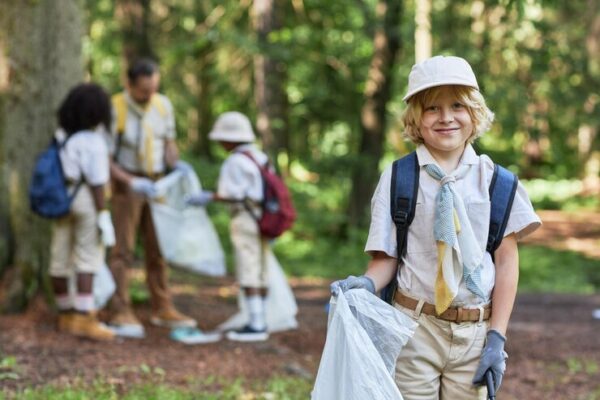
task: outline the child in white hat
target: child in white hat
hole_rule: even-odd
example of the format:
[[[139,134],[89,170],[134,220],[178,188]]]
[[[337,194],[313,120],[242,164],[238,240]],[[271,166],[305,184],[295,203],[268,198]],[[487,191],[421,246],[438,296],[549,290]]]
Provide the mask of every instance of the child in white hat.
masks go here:
[[[212,201],[222,201],[231,203],[230,237],[235,251],[235,262],[238,281],[245,295],[250,318],[248,324],[237,330],[227,332],[226,337],[231,340],[248,342],[268,340],[268,335],[265,314],[265,300],[267,295],[268,281],[267,259],[273,256],[268,240],[260,235],[257,219],[261,214],[260,204],[263,199],[263,186],[262,177],[258,165],[266,165],[268,156],[254,145],[255,137],[250,121],[244,114],[235,111],[220,114],[209,135],[209,140],[218,141],[230,154],[221,167],[216,194],[207,190],[188,200],[189,204],[203,206]]]
[[[396,229],[390,210],[391,165],[384,171],[372,199],[372,218],[365,250],[372,258],[364,275],[334,282],[330,287],[333,294],[355,288],[364,288],[375,294],[395,278],[398,288],[394,296],[394,307],[416,319],[419,325],[414,335],[402,350],[397,361],[395,380],[405,400],[428,400],[485,399],[484,375],[489,369],[493,374],[495,390],[500,386],[507,356],[504,349],[506,331],[516,294],[518,277],[518,241],[538,228],[541,224],[522,185],[518,184],[502,242],[493,255],[485,251],[489,228],[490,198],[488,191],[495,166],[489,156],[476,154],[471,143],[488,130],[493,120],[493,114],[486,105],[471,67],[463,58],[437,56],[414,65],[409,76],[408,90],[403,99],[408,104],[403,119],[406,137],[416,144],[419,184],[414,219],[408,228],[406,252],[398,251],[396,241]]]

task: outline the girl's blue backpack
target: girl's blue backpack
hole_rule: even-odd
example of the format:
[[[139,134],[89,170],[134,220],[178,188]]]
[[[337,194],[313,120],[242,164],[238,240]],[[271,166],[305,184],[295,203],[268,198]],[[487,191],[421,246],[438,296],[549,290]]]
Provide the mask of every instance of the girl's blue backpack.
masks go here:
[[[74,193],[70,195],[68,191],[66,179],[65,179],[59,154],[60,150],[65,144],[66,140],[60,145],[55,137],[54,137],[47,149],[37,156],[29,189],[29,197],[31,210],[35,213],[46,218],[59,218],[69,213],[72,201],[79,188],[80,182],[76,187]]]

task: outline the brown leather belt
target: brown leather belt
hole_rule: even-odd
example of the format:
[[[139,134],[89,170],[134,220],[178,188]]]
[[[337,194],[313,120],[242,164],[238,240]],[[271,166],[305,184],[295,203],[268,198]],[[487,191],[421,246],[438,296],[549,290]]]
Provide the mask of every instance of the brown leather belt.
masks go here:
[[[165,176],[166,175],[164,172],[160,172],[149,174],[141,172],[137,172],[128,170],[125,169],[126,172],[131,175],[138,177],[144,177],[149,179],[155,181]]]
[[[481,319],[481,311],[478,307],[473,309],[467,308],[450,308],[439,315],[436,313],[434,304],[424,302],[422,307],[421,312],[427,315],[431,315],[443,320],[457,323],[466,322],[475,322],[488,320],[491,315],[491,308],[490,304],[482,306],[483,316]],[[405,295],[398,291],[396,291],[394,298],[396,303],[404,307],[414,311],[418,307],[419,301]]]

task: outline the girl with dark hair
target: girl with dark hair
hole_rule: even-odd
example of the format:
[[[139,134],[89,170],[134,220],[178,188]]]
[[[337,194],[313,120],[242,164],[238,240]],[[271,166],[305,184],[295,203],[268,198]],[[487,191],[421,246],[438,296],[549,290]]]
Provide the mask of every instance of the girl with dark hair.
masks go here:
[[[115,335],[96,319],[92,289],[94,276],[104,263],[105,257],[105,247],[114,245],[115,236],[110,214],[106,207],[105,187],[109,179],[109,159],[107,146],[102,132],[110,129],[111,119],[111,109],[109,97],[100,86],[90,83],[84,83],[72,88],[58,110],[59,128],[55,134],[61,145],[60,157],[64,175],[74,196],[70,214],[54,221],[52,231],[50,274],[58,311],[58,329],[64,332],[97,340],[111,340]],[[70,295],[68,281],[74,275],[76,282],[76,294],[74,298]]]

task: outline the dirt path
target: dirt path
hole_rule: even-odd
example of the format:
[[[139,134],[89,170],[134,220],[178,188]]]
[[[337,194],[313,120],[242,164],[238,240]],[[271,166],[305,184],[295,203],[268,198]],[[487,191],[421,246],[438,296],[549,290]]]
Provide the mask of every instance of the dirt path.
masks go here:
[[[166,330],[149,326],[149,309],[144,305],[135,309],[147,328],[148,336],[145,340],[127,340],[106,344],[96,343],[62,335],[56,332],[52,313],[38,302],[26,315],[0,316],[0,356],[12,355],[17,358],[19,380],[0,380],[0,386],[15,388],[49,383],[62,384],[78,379],[90,381],[100,376],[124,388],[141,381],[155,382],[159,379],[170,385],[199,389],[204,379],[210,377],[264,379],[277,375],[299,376],[310,380],[314,379],[326,335],[326,314],[323,309],[328,299],[327,281],[311,279],[290,279],[299,307],[299,329],[275,334],[266,343],[242,345],[226,341],[204,346],[186,346],[169,340]],[[600,320],[591,319],[592,309],[600,307],[600,295],[588,296],[554,295],[519,295],[509,330],[507,348],[509,355],[507,375],[499,398],[503,400],[544,399],[587,400],[600,398]],[[229,279],[203,281],[196,290],[184,281],[174,283],[178,306],[198,320],[201,328],[212,328],[236,311],[233,281]],[[600,216],[592,215],[577,221],[568,216],[560,217],[553,213],[543,213],[546,229],[532,238],[531,243],[558,244],[563,242],[555,237],[575,236],[579,243],[597,240],[600,229]],[[590,244],[589,253],[593,257],[595,249]]]

